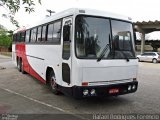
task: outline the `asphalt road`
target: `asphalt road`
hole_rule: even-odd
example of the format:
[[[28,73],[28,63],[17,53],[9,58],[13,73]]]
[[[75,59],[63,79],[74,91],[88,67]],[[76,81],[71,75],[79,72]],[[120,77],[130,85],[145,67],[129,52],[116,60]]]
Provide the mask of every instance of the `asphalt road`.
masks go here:
[[[138,77],[139,85],[138,91],[136,93],[124,95],[116,97],[99,98],[89,99],[75,100],[74,98],[63,95],[58,96],[51,93],[46,86],[40,82],[29,75],[20,73],[9,57],[5,57],[0,55],[0,114],[7,114],[5,113],[16,115],[22,115],[22,118],[30,119],[34,120],[54,118],[59,119],[63,119],[67,120],[67,118],[70,120],[74,119],[78,120],[85,119],[93,119],[93,114],[160,114],[160,64],[146,63],[143,62],[139,63]]]

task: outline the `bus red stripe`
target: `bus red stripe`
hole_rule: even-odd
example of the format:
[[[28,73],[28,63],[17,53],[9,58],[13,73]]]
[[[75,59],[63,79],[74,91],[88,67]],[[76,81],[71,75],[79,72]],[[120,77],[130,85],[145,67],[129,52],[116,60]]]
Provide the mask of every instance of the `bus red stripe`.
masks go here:
[[[26,54],[26,48],[25,44],[16,44],[16,55],[17,57],[21,57],[22,59],[23,65],[24,69],[23,67],[24,71],[25,71],[37,79],[43,83],[46,83],[46,81],[32,68],[28,61]]]

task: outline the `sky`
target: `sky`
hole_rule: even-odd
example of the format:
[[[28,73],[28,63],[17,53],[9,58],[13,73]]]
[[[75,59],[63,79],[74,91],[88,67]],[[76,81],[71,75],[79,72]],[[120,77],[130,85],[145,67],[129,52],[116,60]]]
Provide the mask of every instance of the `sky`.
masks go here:
[[[28,26],[32,24],[45,18],[48,14],[45,9],[49,9],[54,11],[57,13],[64,10],[71,8],[89,8],[94,9],[111,12],[120,14],[125,15],[131,17],[133,22],[140,21],[147,21],[152,20],[150,21],[160,20],[160,9],[159,4],[160,6],[160,0],[41,0],[42,2],[42,4],[41,5],[37,3],[36,4],[35,8],[35,12],[30,14],[25,12],[25,11],[22,5],[22,8],[18,11],[20,12],[16,13],[15,18],[20,24],[20,26]],[[0,23],[0,24],[4,25],[7,29],[15,30],[17,28],[10,23],[8,19],[0,17]],[[152,35],[147,35],[152,38],[149,39],[155,38],[155,39],[159,37],[160,39],[160,33],[158,32],[154,32],[156,33],[152,33]],[[2,7],[0,7],[0,16],[4,13],[7,13],[6,9],[5,9]],[[33,0],[35,1],[37,0]]]

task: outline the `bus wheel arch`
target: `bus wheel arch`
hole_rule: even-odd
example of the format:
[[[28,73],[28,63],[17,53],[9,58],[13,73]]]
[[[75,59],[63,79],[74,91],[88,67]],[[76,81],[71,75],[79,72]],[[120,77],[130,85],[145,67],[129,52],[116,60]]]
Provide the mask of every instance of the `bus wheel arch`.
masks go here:
[[[59,92],[58,87],[56,83],[56,76],[54,71],[53,68],[49,67],[47,67],[46,74],[46,83],[49,87],[49,88],[51,91],[52,92],[57,95],[61,92],[60,91]]]

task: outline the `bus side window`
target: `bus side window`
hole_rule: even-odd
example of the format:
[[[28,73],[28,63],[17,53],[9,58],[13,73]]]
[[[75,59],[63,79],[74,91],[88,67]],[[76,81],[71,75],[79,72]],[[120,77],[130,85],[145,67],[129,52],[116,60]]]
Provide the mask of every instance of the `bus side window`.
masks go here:
[[[37,28],[35,28],[31,30],[31,42],[34,42],[32,43],[36,42],[36,40]]]
[[[61,32],[61,21],[57,21],[48,25],[47,39],[47,42],[54,44],[60,44]]]
[[[28,43],[30,38],[30,30],[27,30],[26,33],[25,38],[25,42]]]
[[[17,33],[17,42],[20,42],[20,33]]]
[[[68,60],[70,56],[70,25],[65,25],[63,28],[63,57],[62,55],[63,59],[64,59]]]
[[[47,38],[47,42],[51,43],[52,41],[53,43],[53,24],[54,23],[48,25],[48,27]]]
[[[18,41],[16,40],[17,38],[17,34],[14,34],[13,37],[13,42],[14,42]]]
[[[19,41],[24,42],[25,40],[25,32],[23,32],[19,35],[21,35],[20,39],[22,39]]]
[[[53,26],[54,30],[53,31],[53,40],[55,44],[59,44],[60,43],[61,33],[61,21],[58,21],[54,23]]]
[[[41,40],[42,28],[43,27],[39,26],[37,32],[37,42],[41,42],[42,38]]]
[[[22,33],[19,33],[19,42],[22,42],[22,37],[21,39]]]
[[[41,41],[44,41],[42,42],[46,41],[46,25],[42,27],[42,36]]]

